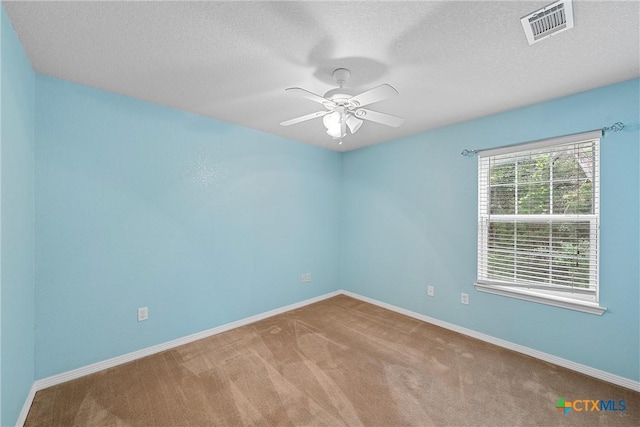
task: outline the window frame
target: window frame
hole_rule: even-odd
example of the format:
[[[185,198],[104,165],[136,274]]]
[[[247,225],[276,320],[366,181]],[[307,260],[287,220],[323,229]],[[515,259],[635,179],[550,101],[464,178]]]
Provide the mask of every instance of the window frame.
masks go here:
[[[600,282],[599,278],[600,206],[600,145],[602,137],[602,130],[589,132],[501,147],[494,149],[480,151],[478,158],[478,205],[477,276],[475,290],[593,314],[602,315],[607,309],[599,305]],[[489,162],[496,156],[507,154],[527,153],[543,149],[553,150],[553,147],[595,140],[594,174],[592,178],[593,192],[593,212],[589,214],[555,214],[551,213],[535,214],[490,214],[491,204],[490,167],[483,167],[484,163]],[[553,281],[549,284],[535,283],[511,283],[487,277],[489,250],[489,228],[491,222],[489,218],[493,218],[502,223],[523,223],[529,221],[537,222],[546,221],[550,223],[561,220],[574,223],[589,221],[590,254],[595,254],[595,260],[589,263],[589,275],[595,277],[595,291],[583,292],[569,292],[566,287],[560,286],[561,291],[554,291]],[[588,298],[577,296],[582,293],[593,295]],[[548,185],[553,186],[553,180],[550,176]]]

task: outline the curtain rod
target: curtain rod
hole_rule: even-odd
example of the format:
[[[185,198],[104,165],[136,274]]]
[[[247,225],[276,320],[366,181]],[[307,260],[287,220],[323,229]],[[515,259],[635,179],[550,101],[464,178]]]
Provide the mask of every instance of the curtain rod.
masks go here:
[[[496,147],[494,147],[487,149],[472,149],[474,150],[464,149],[461,153],[461,155],[467,157],[472,157],[476,155],[481,152],[491,150],[502,148],[511,147],[521,145],[521,143],[513,144]],[[608,127],[604,127],[600,129],[595,129],[592,131],[601,131],[603,136],[606,136],[608,132],[618,132],[623,130],[626,126],[621,122],[617,122]]]

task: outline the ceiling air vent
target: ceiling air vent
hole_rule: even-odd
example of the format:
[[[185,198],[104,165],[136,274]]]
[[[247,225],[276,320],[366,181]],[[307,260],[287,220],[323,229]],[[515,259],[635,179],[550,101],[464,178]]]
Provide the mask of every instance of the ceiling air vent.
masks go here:
[[[520,19],[528,41],[530,45],[560,32],[573,28],[573,13],[571,0],[559,0]]]

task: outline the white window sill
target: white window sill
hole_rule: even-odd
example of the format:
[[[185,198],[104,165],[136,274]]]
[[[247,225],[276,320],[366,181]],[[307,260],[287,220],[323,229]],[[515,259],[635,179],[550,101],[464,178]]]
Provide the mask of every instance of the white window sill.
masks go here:
[[[598,305],[598,303],[585,301],[578,301],[574,299],[564,297],[545,294],[527,289],[521,289],[504,286],[483,284],[475,283],[476,290],[483,292],[520,299],[553,306],[599,315],[603,315],[607,309]]]

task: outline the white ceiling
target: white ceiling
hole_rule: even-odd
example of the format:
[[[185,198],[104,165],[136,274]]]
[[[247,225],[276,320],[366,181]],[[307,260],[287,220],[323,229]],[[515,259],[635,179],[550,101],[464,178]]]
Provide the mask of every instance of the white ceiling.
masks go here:
[[[34,67],[37,72],[335,150],[349,150],[633,78],[640,77],[640,1],[574,1],[575,28],[529,46],[520,23],[521,17],[552,2],[548,1],[327,2],[3,2],[7,12]],[[337,67],[348,67],[353,74],[347,86],[360,92],[386,82],[396,88],[401,95],[369,106],[374,110],[404,117],[406,123],[395,129],[368,121],[340,147],[325,132],[320,118],[285,128],[279,122],[323,109],[317,103],[285,93],[286,87],[297,86],[321,95],[334,86],[331,73]]]

